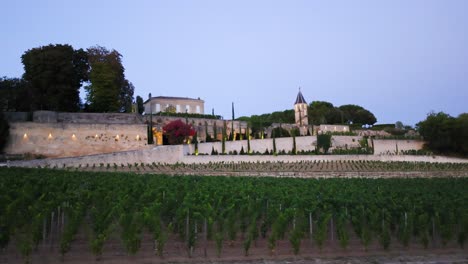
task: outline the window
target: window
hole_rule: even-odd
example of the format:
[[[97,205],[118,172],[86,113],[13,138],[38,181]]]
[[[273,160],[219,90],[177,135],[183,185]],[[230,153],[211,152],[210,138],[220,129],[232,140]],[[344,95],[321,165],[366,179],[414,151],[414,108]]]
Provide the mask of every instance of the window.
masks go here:
[[[155,107],[155,111],[153,112],[160,112],[161,111],[161,107],[160,104],[156,104]]]
[[[188,105],[186,105],[186,112],[190,113],[190,106]]]
[[[180,105],[176,105],[176,113],[180,113],[181,112],[180,109]]]
[[[196,113],[198,113],[199,115],[200,111],[200,107],[198,104],[196,107]]]

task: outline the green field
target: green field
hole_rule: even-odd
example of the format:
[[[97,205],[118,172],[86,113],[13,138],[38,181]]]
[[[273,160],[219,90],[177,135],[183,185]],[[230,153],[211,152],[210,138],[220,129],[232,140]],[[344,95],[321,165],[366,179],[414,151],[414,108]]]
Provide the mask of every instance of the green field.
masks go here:
[[[435,236],[442,244],[456,242],[461,246],[465,243],[468,230],[468,178],[364,179],[304,179],[286,178],[171,176],[115,172],[83,172],[43,169],[0,168],[0,248],[6,247],[10,241],[15,241],[21,254],[27,258],[36,245],[53,233],[60,229],[60,250],[63,255],[68,252],[75,235],[82,226],[86,226],[90,236],[90,250],[97,256],[101,255],[103,247],[110,235],[118,232],[129,254],[135,254],[139,249],[143,231],[149,230],[156,242],[157,252],[163,255],[165,243],[170,234],[177,234],[189,250],[198,246],[203,239],[213,240],[221,247],[223,241],[243,238],[243,250],[247,253],[254,242],[262,237],[267,239],[269,249],[274,250],[278,240],[288,240],[296,253],[300,253],[301,240],[311,237],[320,247],[327,240],[330,227],[344,249],[348,244],[351,232],[355,232],[364,246],[377,240],[383,248],[390,248],[394,242],[404,245],[416,241],[426,247]]]

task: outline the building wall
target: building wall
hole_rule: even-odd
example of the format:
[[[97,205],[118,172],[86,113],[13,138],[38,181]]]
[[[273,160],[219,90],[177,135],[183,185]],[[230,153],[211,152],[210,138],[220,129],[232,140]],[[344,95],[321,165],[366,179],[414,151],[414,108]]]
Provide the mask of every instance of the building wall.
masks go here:
[[[165,112],[168,106],[175,106],[176,113],[185,113],[189,113],[204,114],[204,101],[200,100],[187,98],[188,99],[178,98],[162,98],[154,97],[144,104],[145,109],[145,113],[151,113]]]
[[[23,154],[28,153],[50,157],[62,157],[77,156],[101,153],[139,149],[147,145],[147,126],[143,124],[85,124],[63,123],[18,122],[16,123],[10,123],[10,136],[5,151],[8,154]]]

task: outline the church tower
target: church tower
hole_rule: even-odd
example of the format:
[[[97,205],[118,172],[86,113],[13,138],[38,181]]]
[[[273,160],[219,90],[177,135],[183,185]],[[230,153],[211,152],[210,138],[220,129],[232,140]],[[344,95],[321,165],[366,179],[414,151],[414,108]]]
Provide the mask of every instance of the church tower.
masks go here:
[[[294,106],[295,114],[295,120],[296,126],[299,126],[301,133],[304,127],[305,129],[308,125],[308,119],[307,108],[308,110],[307,104],[301,92],[301,90],[299,87],[299,92],[296,99]]]

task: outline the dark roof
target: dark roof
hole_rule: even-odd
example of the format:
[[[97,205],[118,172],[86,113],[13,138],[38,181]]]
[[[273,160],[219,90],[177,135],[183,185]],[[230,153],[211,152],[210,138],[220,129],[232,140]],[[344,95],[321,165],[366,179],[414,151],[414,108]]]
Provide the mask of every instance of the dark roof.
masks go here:
[[[299,91],[299,92],[296,99],[295,104],[307,104],[300,90]]]
[[[160,99],[177,100],[189,100],[204,101],[199,98],[197,99],[185,97],[178,97],[162,96],[157,96],[155,97],[151,97],[151,98],[146,100],[144,103],[146,103],[151,100],[154,99]]]

